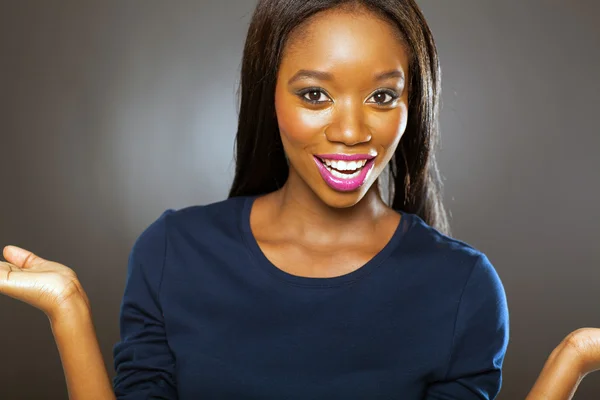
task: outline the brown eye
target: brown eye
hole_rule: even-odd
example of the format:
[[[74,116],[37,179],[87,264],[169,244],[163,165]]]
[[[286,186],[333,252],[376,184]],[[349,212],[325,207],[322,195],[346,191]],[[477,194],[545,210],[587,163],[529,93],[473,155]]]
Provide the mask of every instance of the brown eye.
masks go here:
[[[308,100],[313,101],[319,101],[321,97],[321,92],[319,91],[310,91],[312,92],[308,92],[307,95]]]
[[[375,101],[369,101],[369,102],[378,104],[379,105],[389,105],[399,98],[399,95],[393,91],[383,90],[381,90],[372,95],[370,99],[372,99]]]
[[[384,103],[390,100],[386,100],[386,96],[390,96],[384,93],[380,92],[374,96],[375,102],[380,103]]]
[[[300,91],[298,94],[303,100],[311,104],[320,104],[325,103],[331,101],[327,94],[321,89],[317,88],[307,88],[307,89]]]

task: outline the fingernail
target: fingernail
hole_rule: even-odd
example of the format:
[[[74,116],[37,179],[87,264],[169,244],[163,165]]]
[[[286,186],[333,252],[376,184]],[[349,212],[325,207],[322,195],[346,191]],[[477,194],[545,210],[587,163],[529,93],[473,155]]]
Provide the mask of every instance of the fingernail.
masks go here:
[[[19,251],[20,249],[19,247],[12,245],[8,245],[4,247],[4,252],[10,253],[14,253]]]

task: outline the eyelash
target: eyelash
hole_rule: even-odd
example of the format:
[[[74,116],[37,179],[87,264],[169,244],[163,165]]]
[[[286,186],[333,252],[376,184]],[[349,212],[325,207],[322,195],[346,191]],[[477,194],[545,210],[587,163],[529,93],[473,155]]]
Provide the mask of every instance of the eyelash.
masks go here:
[[[311,100],[306,98],[305,95],[314,92],[318,92],[323,94],[328,97],[327,93],[322,89],[317,87],[307,88],[302,90],[298,92],[298,94],[302,100],[310,104],[317,105],[324,103],[326,101]],[[374,103],[381,106],[385,106],[391,104],[400,97],[395,91],[388,89],[380,89],[373,93],[373,94],[370,98],[376,95],[381,93],[389,95],[391,98],[391,100],[385,103]]]

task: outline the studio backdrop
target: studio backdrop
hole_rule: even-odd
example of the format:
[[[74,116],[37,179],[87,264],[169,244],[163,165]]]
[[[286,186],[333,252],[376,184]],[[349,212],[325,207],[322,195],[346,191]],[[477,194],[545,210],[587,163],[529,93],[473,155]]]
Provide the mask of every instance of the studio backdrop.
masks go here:
[[[1,0],[0,9],[0,246],[16,244],[75,269],[91,300],[95,324],[105,359],[112,374],[112,347],[118,339],[118,313],[125,282],[128,254],[137,236],[166,209],[224,200],[233,176],[233,148],[237,122],[237,89],[244,38],[255,0],[102,0]],[[589,0],[423,0],[419,2],[437,41],[443,73],[440,164],[454,236],[486,252],[504,283],[510,309],[511,330],[500,400],[521,399],[528,392],[548,355],[567,333],[581,326],[600,326],[600,130],[597,120],[600,103],[600,23],[600,2]],[[62,370],[47,318],[39,311],[6,297],[0,297],[0,399],[56,399],[67,398]],[[579,389],[576,399],[600,399],[600,376],[590,375]]]

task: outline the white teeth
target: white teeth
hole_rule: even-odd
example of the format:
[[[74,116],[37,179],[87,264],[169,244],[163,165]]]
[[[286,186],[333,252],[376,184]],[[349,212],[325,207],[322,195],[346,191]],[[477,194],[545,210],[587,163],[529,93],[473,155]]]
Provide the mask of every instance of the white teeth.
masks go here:
[[[360,174],[361,170],[359,170],[351,174],[344,173],[337,171],[333,169],[328,168],[329,172],[334,176],[341,179],[351,179],[356,177]]]
[[[334,176],[341,179],[352,179],[358,176],[363,168],[366,164],[368,160],[346,161],[340,160],[336,160],[322,159],[328,171]],[[339,172],[341,171],[354,171],[351,173]]]
[[[324,162],[326,166],[331,167],[340,171],[354,171],[363,167],[366,165],[367,160],[348,161],[323,159],[322,161]]]

